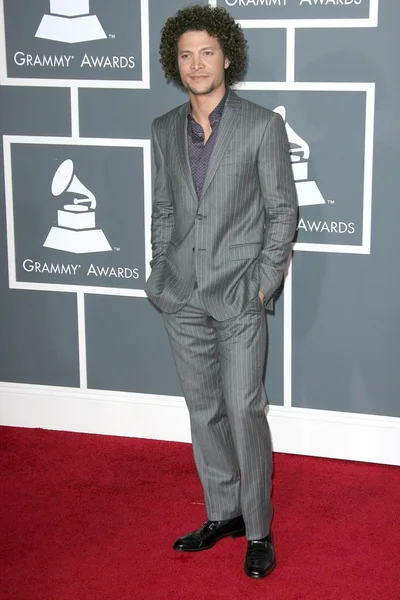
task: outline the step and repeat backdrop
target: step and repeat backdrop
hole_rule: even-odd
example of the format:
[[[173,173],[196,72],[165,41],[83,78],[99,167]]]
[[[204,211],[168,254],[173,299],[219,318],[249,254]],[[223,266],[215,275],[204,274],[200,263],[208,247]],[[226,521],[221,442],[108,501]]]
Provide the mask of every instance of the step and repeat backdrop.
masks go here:
[[[149,132],[153,118],[186,101],[186,94],[165,82],[157,54],[161,27],[167,18],[189,3],[182,0],[3,0],[0,4],[0,86],[3,166],[0,187],[0,355],[1,423],[183,439],[189,438],[184,406],[161,317],[143,293],[151,256],[150,223],[154,170]],[[265,379],[269,399],[272,432],[279,450],[374,460],[371,431],[378,441],[400,431],[399,306],[398,260],[400,127],[398,115],[400,80],[398,67],[400,3],[391,0],[209,0],[209,4],[226,8],[240,23],[249,42],[249,65],[245,81],[236,86],[239,95],[280,113],[286,124],[299,202],[299,224],[292,263],[274,313],[268,315],[270,344]],[[343,446],[342,436],[354,435],[356,425],[370,453],[356,452],[357,438]],[[400,449],[392,445],[378,460],[400,463]]]

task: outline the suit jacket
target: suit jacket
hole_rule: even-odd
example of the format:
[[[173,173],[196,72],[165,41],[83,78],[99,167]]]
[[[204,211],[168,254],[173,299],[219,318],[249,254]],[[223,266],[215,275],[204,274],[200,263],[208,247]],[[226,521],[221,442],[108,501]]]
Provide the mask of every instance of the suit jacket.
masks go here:
[[[187,144],[187,118],[189,102],[154,120],[152,127],[152,137],[156,172],[152,216],[152,249],[151,274],[145,285],[147,296],[163,311],[169,313],[176,312],[186,304],[197,282],[204,310],[216,319],[221,321],[238,315],[260,290],[264,293],[266,303],[270,300],[282,281],[297,223],[297,199],[290,159],[288,139],[283,121],[280,115],[241,98],[233,91],[229,90],[203,188],[201,198],[197,196],[190,169]]]

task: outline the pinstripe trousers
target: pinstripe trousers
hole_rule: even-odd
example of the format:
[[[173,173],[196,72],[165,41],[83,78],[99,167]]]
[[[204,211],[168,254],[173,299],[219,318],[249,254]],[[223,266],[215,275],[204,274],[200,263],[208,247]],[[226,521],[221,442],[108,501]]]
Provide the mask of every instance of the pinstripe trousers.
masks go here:
[[[225,321],[216,321],[201,308],[201,293],[196,286],[188,303],[176,313],[162,313],[186,403],[189,410],[194,458],[204,492],[207,516],[211,520],[226,520],[242,514],[246,527],[246,538],[259,539],[268,535],[272,516],[271,491],[272,455],[270,434],[265,414],[267,401],[262,379],[266,350],[267,332],[265,311],[258,296],[250,301],[242,313]]]

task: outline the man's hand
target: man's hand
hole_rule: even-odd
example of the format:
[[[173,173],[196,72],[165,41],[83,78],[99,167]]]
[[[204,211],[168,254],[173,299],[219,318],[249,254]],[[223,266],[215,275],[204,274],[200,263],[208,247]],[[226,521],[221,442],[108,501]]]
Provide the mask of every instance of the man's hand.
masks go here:
[[[259,291],[259,296],[262,304],[264,301],[264,296],[263,292]]]

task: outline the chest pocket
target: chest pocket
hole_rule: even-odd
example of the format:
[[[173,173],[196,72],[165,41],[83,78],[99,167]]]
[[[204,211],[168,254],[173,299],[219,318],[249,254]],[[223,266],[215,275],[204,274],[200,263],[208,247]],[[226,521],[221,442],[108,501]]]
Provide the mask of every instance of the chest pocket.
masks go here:
[[[239,153],[235,153],[227,154],[223,156],[220,162],[220,166],[229,165],[239,164],[243,164],[248,163],[254,161],[254,156],[250,152],[246,153],[243,152]]]

